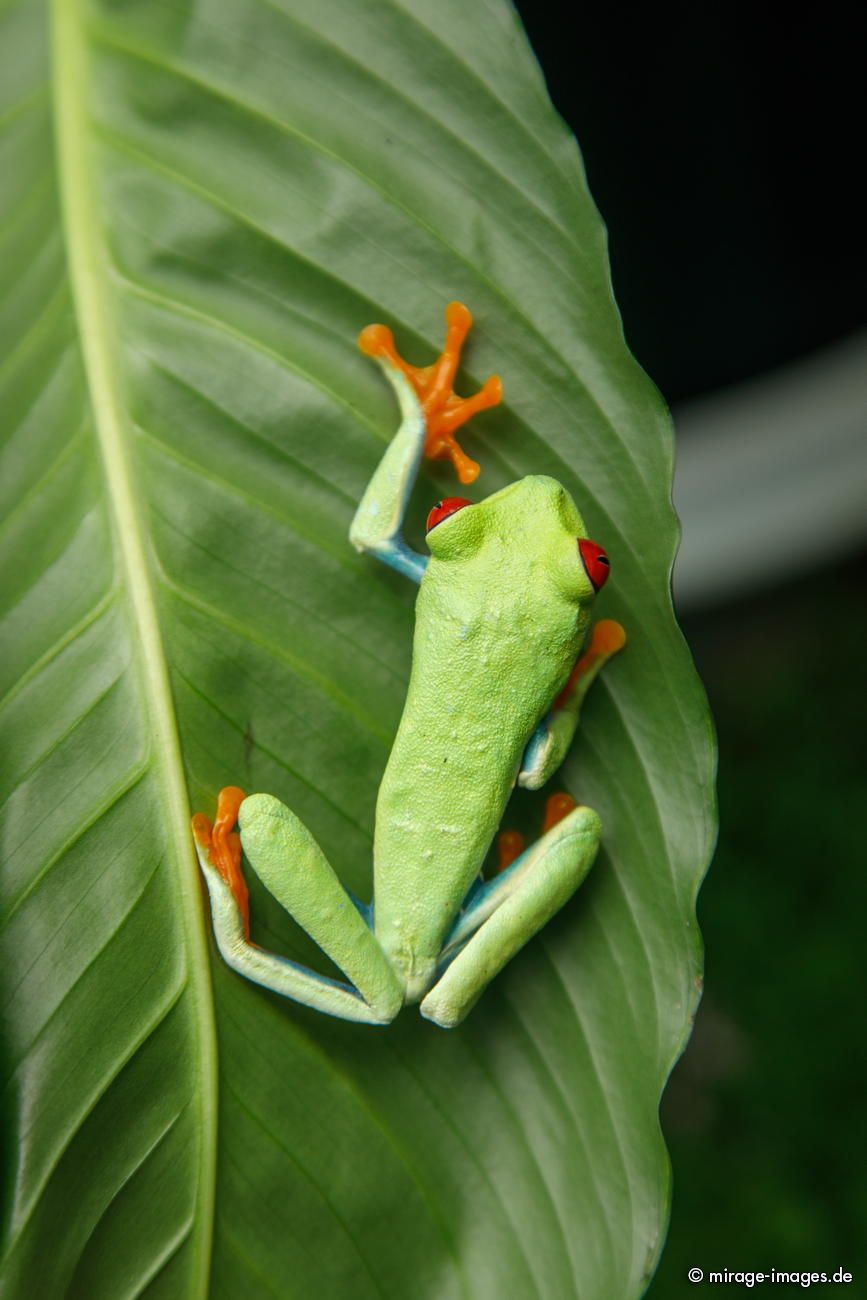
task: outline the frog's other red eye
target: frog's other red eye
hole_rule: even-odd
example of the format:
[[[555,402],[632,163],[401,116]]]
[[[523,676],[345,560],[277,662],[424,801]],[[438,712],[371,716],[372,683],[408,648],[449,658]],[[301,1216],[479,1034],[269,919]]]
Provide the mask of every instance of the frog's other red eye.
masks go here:
[[[426,533],[428,533],[445,519],[464,507],[473,504],[469,500],[457,497],[451,497],[442,500],[431,510],[428,516],[426,526]]]
[[[599,591],[605,583],[610,573],[610,561],[603,548],[596,543],[586,539],[580,539],[578,543],[579,553],[585,570],[595,591]]]

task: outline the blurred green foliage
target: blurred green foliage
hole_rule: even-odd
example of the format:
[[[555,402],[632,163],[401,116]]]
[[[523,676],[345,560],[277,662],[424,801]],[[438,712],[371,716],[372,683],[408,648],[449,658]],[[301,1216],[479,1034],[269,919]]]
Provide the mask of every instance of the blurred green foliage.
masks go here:
[[[676,1069],[663,1103],[663,1121],[674,1168],[674,1204],[669,1240],[649,1296],[661,1300],[690,1294],[687,1268],[826,1270],[844,1266],[865,1286],[864,1226],[867,1221],[867,1129],[863,1116],[867,1079],[864,1001],[867,987],[865,809],[867,706],[864,675],[867,616],[863,562],[832,574],[812,574],[780,591],[686,624],[716,717],[720,749],[720,837],[718,853],[700,897],[699,914],[706,946],[706,991],[690,1046]]]

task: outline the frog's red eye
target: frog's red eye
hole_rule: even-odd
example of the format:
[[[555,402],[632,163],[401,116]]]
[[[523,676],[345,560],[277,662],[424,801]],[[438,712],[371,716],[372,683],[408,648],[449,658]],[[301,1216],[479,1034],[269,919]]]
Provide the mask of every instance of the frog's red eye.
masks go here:
[[[428,516],[426,526],[426,534],[445,519],[464,507],[473,504],[469,500],[457,497],[451,497],[442,500],[431,510]]]
[[[610,573],[610,562],[603,548],[596,543],[586,539],[579,539],[578,544],[579,553],[585,570],[595,591],[599,591],[605,583]]]

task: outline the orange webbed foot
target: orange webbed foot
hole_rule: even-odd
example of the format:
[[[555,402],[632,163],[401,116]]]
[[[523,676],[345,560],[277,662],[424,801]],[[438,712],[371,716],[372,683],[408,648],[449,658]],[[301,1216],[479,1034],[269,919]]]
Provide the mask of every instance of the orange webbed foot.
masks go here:
[[[204,814],[196,814],[192,820],[193,833],[199,846],[209,852],[211,861],[232,891],[242,917],[245,938],[249,939],[249,901],[248,890],[241,869],[241,843],[239,835],[235,831],[240,806],[245,797],[244,791],[237,787],[222,788],[218,796],[216,817],[213,826]]]
[[[524,835],[516,830],[508,830],[500,833],[497,838],[497,854],[498,862],[493,874],[497,875],[508,869],[521,855],[526,849],[526,841]],[[551,794],[546,801],[541,830],[541,835],[545,834],[562,821],[577,805],[575,799],[566,792]]]
[[[469,484],[478,477],[480,466],[463,451],[455,438],[455,432],[475,414],[499,404],[502,398],[502,385],[498,376],[491,376],[479,392],[468,398],[458,398],[452,387],[466,337],[472,324],[472,315],[463,303],[450,302],[445,311],[447,330],[443,350],[435,362],[426,367],[416,367],[405,361],[397,352],[392,332],[386,326],[378,324],[367,326],[359,336],[359,347],[366,355],[385,360],[408,377],[419,399],[426,424],[425,455],[430,459],[451,459],[461,484]]]

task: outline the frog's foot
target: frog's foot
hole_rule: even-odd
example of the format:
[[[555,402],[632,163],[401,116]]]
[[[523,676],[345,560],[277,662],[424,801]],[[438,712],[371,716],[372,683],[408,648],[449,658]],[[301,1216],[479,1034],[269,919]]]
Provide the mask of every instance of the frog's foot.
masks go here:
[[[396,350],[392,331],[382,324],[372,324],[360,332],[358,343],[362,352],[401,371],[409,380],[419,399],[426,424],[425,455],[431,459],[451,459],[461,484],[473,483],[479,473],[480,466],[464,453],[454,437],[455,432],[476,413],[500,404],[503,387],[498,376],[491,376],[479,392],[468,398],[457,397],[452,387],[466,336],[472,324],[472,315],[462,303],[452,302],[446,308],[447,335],[443,351],[434,363],[426,367],[416,367],[405,361]]]
[[[248,797],[232,786],[221,791],[214,826],[201,813],[192,819],[197,855],[207,885],[215,941],[225,963],[242,976],[285,997],[343,1019],[370,1024],[385,1024],[394,1018],[404,1001],[402,982],[368,924],[364,912],[346,892],[309,832],[292,812],[270,795],[256,794]],[[241,846],[248,865],[268,891],[309,934],[352,982],[336,980],[249,941],[247,892],[240,870]]]
[[[487,985],[521,947],[567,902],[586,876],[594,860],[600,840],[601,826],[598,816],[588,807],[575,807],[565,813],[565,801],[554,795],[549,802],[549,812],[555,823],[504,872],[480,887],[459,915],[443,946],[437,966],[438,980],[420,1003],[421,1014],[444,1028],[460,1024]]]
[[[237,787],[226,787],[219,791],[216,816],[213,826],[204,814],[196,814],[192,819],[193,833],[198,846],[207,856],[231,890],[241,916],[245,938],[249,940],[249,898],[247,886],[241,871],[241,840],[235,830],[240,806],[246,795]]]
[[[577,806],[576,800],[569,794],[565,792],[559,792],[549,796],[546,802],[542,825],[542,834],[545,834],[568,816]]]
[[[497,840],[497,852],[498,860],[494,874],[498,874],[506,870],[523,853],[526,846],[525,836],[520,832],[513,829],[499,833]]]
[[[526,839],[520,831],[508,830],[500,833],[497,839],[497,849],[498,863],[492,875],[498,875],[508,869],[526,850]],[[562,792],[550,795],[546,802],[541,829],[542,836],[558,824],[578,805],[569,793]]]

